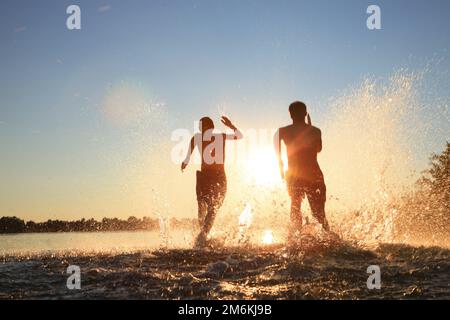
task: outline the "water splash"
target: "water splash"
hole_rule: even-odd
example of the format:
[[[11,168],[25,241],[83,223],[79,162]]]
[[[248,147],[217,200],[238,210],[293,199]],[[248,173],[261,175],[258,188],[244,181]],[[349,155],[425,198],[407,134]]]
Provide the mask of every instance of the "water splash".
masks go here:
[[[340,234],[346,238],[355,239],[362,242],[394,242],[399,240],[398,224],[406,216],[412,217],[412,211],[403,206],[405,210],[398,210],[404,200],[403,196],[407,190],[411,190],[417,177],[416,171],[419,164],[424,164],[423,159],[427,157],[426,146],[429,138],[424,133],[428,124],[423,121],[423,115],[429,107],[422,102],[420,88],[423,78],[423,74],[402,70],[393,74],[387,82],[367,79],[360,85],[347,91],[332,101],[332,111],[324,128],[324,153],[320,157],[325,175],[330,198],[327,204],[327,211],[332,214],[332,219]]]
[[[262,237],[262,243],[265,245],[270,245],[274,243],[274,235],[272,230],[265,230]]]
[[[239,225],[239,240],[240,242],[244,240],[245,240],[246,233],[247,231],[250,227],[252,223],[253,217],[251,204],[247,203],[239,218],[238,227]]]
[[[160,215],[159,214],[158,218],[160,233],[161,242],[161,246],[165,248],[169,246],[170,245],[169,228],[169,219]]]
[[[324,109],[329,110],[322,119],[318,118],[314,123],[322,129],[324,149],[318,159],[324,172],[327,186],[327,215],[334,230],[344,238],[363,242],[394,242],[405,238],[405,233],[400,222],[421,215],[419,207],[413,210],[404,204],[403,194],[412,190],[419,171],[425,168],[432,140],[443,135],[436,135],[434,120],[430,120],[430,114],[437,118],[439,108],[423,94],[423,72],[411,72],[407,70],[396,71],[388,80],[368,78],[331,99]],[[230,191],[214,225],[231,239],[247,237],[250,224],[253,230],[271,229],[276,233],[286,228],[289,223],[289,201],[285,186],[249,184],[245,179],[246,167],[227,161],[227,172]],[[196,205],[192,182],[195,178],[193,170],[180,177],[178,165],[167,165],[167,159],[158,159],[168,152],[159,152],[147,163],[150,170],[141,170],[133,178],[133,186],[140,189],[144,199],[149,195],[142,186],[157,182],[156,190],[161,190],[162,197],[152,205],[157,205],[160,212],[195,216]],[[240,217],[251,216],[250,223],[229,223],[235,212],[246,206]],[[305,218],[310,214],[306,200],[302,208]],[[136,177],[148,177],[140,185],[136,183]],[[429,221],[425,221],[426,228],[431,229]],[[180,190],[188,196],[180,198]],[[252,210],[259,214],[253,219]],[[243,200],[253,204],[249,208]],[[185,208],[190,208],[191,213],[185,212]],[[271,163],[266,165],[277,170]],[[273,126],[272,121],[268,121],[268,126]],[[318,106],[310,106],[313,111]],[[261,241],[259,232],[257,242]],[[177,188],[173,187],[177,180]]]

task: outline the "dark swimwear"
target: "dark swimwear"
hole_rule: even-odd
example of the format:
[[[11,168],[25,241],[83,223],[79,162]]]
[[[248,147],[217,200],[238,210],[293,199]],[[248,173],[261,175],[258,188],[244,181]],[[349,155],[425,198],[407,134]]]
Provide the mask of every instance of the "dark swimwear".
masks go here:
[[[197,171],[196,189],[197,197],[197,202],[204,202],[208,204],[208,206],[213,206],[216,208],[220,208],[223,203],[227,190],[227,181],[225,171],[221,170],[207,170],[203,171]]]
[[[286,178],[288,192],[291,198],[296,198],[302,201],[306,196],[310,205],[311,211],[313,215],[317,220],[321,222],[325,220],[326,186],[322,177],[315,181],[310,181],[297,178],[289,174],[288,171]]]

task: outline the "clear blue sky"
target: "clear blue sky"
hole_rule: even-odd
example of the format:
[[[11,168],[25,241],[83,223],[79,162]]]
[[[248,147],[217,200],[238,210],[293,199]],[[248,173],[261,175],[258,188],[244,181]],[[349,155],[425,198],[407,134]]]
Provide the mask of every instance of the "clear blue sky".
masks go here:
[[[43,203],[36,204],[39,219],[58,205],[45,207],[46,200],[74,192],[86,185],[93,186],[115,169],[109,159],[138,147],[123,138],[123,130],[105,123],[99,108],[108,89],[122,81],[140,84],[155,100],[163,101],[168,111],[170,128],[190,127],[193,120],[213,109],[218,101],[272,101],[284,109],[292,99],[319,101],[331,96],[367,75],[383,77],[400,67],[421,68],[432,58],[442,59],[439,69],[450,71],[450,1],[442,0],[422,1],[363,1],[359,0],[325,1],[197,0],[63,1],[1,0],[0,5],[0,185],[0,215],[17,214],[34,207],[31,195],[43,193]],[[82,9],[82,31],[66,30],[66,6],[77,3]],[[366,27],[366,9],[369,4],[378,4],[382,11],[382,31],[369,31]],[[245,110],[228,109],[250,119],[269,110],[263,105],[251,105]],[[450,80],[447,76],[438,88],[438,94],[447,99]],[[15,206],[20,201],[32,203],[27,207]]]

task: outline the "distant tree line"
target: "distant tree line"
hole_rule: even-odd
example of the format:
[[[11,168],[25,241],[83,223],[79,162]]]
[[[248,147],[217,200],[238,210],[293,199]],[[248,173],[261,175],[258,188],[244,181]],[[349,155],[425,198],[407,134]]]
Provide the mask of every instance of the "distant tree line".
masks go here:
[[[430,158],[430,162],[429,166],[423,173],[417,184],[418,188],[414,193],[406,196],[399,210],[408,213],[401,216],[397,224],[399,234],[409,235],[413,238],[431,239],[444,243],[450,241],[450,144],[448,141],[444,150],[438,154],[433,154]]]
[[[0,218],[0,234],[27,233],[62,232],[86,232],[109,231],[133,231],[156,230],[160,230],[160,220],[147,217],[141,219],[131,216],[127,220],[123,220],[116,218],[103,218],[100,222],[93,219],[83,219],[75,221],[50,220],[43,222],[25,221],[16,217],[4,217]],[[164,227],[168,227],[180,229],[185,228],[190,228],[194,226],[195,220],[184,218],[182,219],[172,218],[164,223]]]
[[[428,169],[423,172],[422,178],[418,181],[421,186],[424,187],[425,191],[429,192],[433,195],[440,196],[446,206],[447,212],[449,212],[450,198],[450,142],[447,142],[445,150],[439,154],[433,154],[430,158],[430,165]]]

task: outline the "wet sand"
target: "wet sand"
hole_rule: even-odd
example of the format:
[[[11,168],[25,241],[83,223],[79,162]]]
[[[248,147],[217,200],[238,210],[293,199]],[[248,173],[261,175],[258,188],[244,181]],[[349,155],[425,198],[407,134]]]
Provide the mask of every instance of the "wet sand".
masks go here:
[[[0,261],[0,299],[450,299],[450,250],[438,247],[415,247],[403,245],[380,245],[372,249],[359,248],[353,245],[343,243],[337,246],[313,247],[301,252],[294,252],[282,246],[218,248],[205,250],[190,250],[182,249],[132,252],[128,253],[61,253],[52,255],[23,257],[5,256]],[[78,265],[81,269],[81,290],[67,290],[66,283],[68,276],[65,271],[69,265]],[[366,270],[369,265],[379,265],[381,269],[381,290],[368,290],[366,284],[368,276]]]

